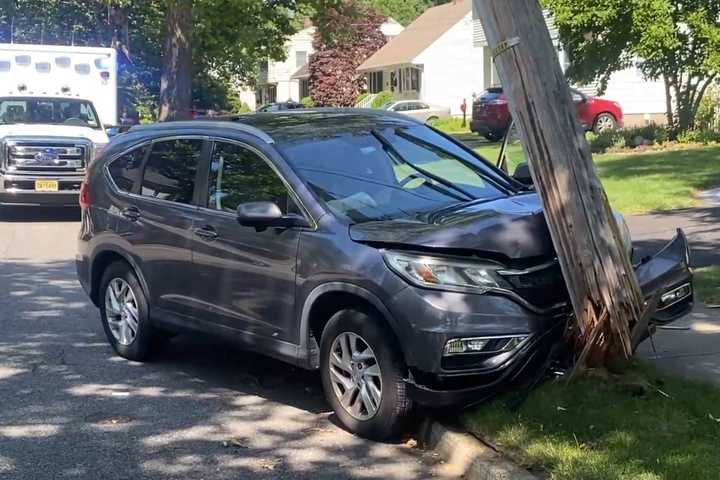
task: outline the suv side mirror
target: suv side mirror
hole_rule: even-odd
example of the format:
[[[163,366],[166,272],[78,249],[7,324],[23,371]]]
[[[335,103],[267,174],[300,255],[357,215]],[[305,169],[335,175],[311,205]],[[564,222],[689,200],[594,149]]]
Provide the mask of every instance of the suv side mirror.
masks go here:
[[[115,136],[122,132],[120,132],[120,128],[116,126],[111,126],[106,128],[105,129],[106,135],[110,138]]]
[[[528,163],[522,163],[517,166],[513,176],[514,179],[526,185],[532,185],[533,181]]]
[[[270,227],[297,227],[308,226],[306,219],[302,216],[293,214],[287,215],[283,215],[281,210],[275,203],[266,201],[249,202],[238,205],[237,210],[237,220],[239,224],[260,229]]]

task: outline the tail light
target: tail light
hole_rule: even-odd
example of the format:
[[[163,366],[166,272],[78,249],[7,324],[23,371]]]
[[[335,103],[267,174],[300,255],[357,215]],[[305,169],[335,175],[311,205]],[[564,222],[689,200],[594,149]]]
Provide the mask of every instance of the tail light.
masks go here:
[[[84,180],[81,184],[79,198],[79,204],[81,209],[85,210],[89,209],[90,205],[90,188],[88,183]]]

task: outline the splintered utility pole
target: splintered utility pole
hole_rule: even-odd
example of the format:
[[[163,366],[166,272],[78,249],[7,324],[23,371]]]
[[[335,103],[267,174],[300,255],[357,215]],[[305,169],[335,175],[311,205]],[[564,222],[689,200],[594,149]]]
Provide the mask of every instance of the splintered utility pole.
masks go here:
[[[605,367],[630,358],[633,348],[634,329],[646,328],[648,313],[627,252],[623,248],[619,232],[605,193],[596,172],[584,133],[577,119],[570,92],[547,28],[538,0],[474,0],[474,6],[479,14],[489,46],[493,52],[495,65],[528,159],[533,180],[544,207],[546,219],[567,285],[575,316],[569,332],[572,344],[580,354],[579,366]]]

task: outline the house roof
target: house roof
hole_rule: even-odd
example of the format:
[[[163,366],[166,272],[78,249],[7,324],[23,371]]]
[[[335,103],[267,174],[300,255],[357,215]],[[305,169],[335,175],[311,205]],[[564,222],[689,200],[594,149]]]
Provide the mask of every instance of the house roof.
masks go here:
[[[310,64],[306,63],[296,71],[291,77],[291,79],[304,79],[309,78],[310,75],[309,70],[309,65]]]
[[[453,1],[427,10],[396,37],[390,41],[358,67],[357,71],[365,71],[376,70],[393,65],[412,63],[414,59],[471,11],[471,0],[453,0]]]

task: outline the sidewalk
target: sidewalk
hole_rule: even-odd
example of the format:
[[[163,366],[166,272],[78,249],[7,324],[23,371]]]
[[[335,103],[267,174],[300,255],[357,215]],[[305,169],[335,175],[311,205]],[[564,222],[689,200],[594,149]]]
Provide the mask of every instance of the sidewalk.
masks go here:
[[[702,303],[697,302],[693,314],[670,325],[676,330],[658,330],[654,337],[656,352],[653,352],[652,345],[649,340],[643,343],[638,350],[637,355],[662,369],[684,376],[697,378],[720,384],[720,309],[708,309]],[[639,256],[652,255],[674,236],[677,228],[682,228],[687,235],[691,250],[691,263],[693,267],[702,267],[712,265],[720,265],[720,206],[715,205],[646,215],[628,216],[627,220]]]
[[[708,309],[701,304],[697,304],[692,314],[672,324],[672,328],[687,328],[687,330],[658,330],[654,337],[656,353],[652,349],[652,343],[648,340],[639,347],[636,355],[663,370],[669,371],[683,376],[696,378],[720,384],[720,309]]]

